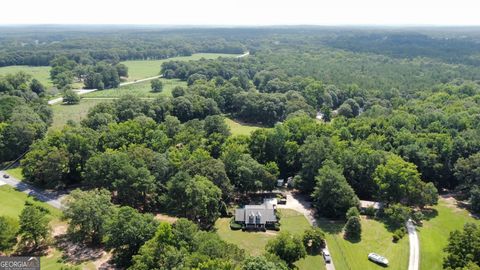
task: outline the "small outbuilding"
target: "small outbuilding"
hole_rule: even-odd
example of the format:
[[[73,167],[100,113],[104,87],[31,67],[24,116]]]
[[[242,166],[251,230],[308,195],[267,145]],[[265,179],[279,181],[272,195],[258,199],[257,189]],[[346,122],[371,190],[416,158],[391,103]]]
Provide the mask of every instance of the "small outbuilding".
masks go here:
[[[383,208],[383,203],[379,202],[363,200],[360,200],[360,208],[361,210],[372,209],[372,208],[376,210],[381,210],[379,209]]]

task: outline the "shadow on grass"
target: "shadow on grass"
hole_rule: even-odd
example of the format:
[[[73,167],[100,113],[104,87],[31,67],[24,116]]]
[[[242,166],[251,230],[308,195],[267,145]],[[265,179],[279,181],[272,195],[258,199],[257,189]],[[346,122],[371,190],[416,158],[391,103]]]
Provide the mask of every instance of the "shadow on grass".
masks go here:
[[[387,265],[383,265],[385,264],[378,263],[369,259],[370,262],[374,263],[374,264],[383,268],[387,268],[389,266]]]
[[[355,237],[349,237],[345,236],[344,239],[351,243],[357,243],[361,242],[361,236]]]
[[[343,228],[345,224],[345,221],[339,220],[332,220],[321,217],[320,217],[316,219],[318,227],[322,229],[325,233],[333,234],[337,234],[343,231]]]
[[[428,221],[438,216],[438,211],[436,209],[430,208],[426,208],[422,210],[421,211],[424,216],[424,220],[427,221]]]
[[[82,243],[79,243],[72,240],[66,235],[55,236],[56,243],[56,247],[62,252],[62,259],[66,262],[75,264],[79,264],[84,262],[96,260],[100,258],[104,255],[104,251],[105,251],[102,247],[88,246]]]

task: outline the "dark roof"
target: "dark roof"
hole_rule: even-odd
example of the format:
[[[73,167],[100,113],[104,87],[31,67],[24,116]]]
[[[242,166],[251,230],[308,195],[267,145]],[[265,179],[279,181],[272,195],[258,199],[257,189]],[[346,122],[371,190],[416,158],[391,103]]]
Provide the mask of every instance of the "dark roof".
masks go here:
[[[277,220],[275,214],[274,209],[269,207],[268,209],[266,205],[248,205],[244,208],[235,210],[235,222],[244,222],[247,224],[264,224],[267,222],[276,222]]]

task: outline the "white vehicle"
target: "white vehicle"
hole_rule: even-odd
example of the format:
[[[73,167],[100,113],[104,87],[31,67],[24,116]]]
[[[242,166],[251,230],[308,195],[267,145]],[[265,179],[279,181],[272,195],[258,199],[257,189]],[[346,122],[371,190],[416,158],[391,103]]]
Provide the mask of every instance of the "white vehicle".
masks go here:
[[[323,249],[322,254],[324,259],[326,263],[330,263],[331,261],[331,257],[328,251],[329,250]]]
[[[387,266],[389,262],[388,259],[387,259],[384,257],[375,253],[369,253],[368,255],[368,259],[379,264],[381,264]]]

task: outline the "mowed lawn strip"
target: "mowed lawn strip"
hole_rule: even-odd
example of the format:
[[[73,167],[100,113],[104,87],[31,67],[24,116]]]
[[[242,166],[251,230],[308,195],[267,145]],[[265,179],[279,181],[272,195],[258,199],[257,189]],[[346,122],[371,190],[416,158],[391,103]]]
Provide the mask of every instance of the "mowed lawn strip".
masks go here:
[[[14,74],[18,72],[22,71],[28,74],[32,75],[32,77],[40,81],[42,84],[48,88],[51,88],[53,85],[51,80],[50,79],[50,71],[51,67],[47,66],[8,66],[4,67],[0,67],[0,76],[8,74]]]
[[[232,134],[233,135],[249,135],[254,131],[262,127],[259,126],[251,125],[227,118],[224,119],[226,123],[229,127]]]
[[[23,174],[22,169],[21,167],[14,167],[7,170],[6,169],[7,174],[8,174],[13,177],[19,180],[23,180],[24,178]]]
[[[440,198],[438,205],[432,208],[437,211],[436,212],[431,219],[423,222],[423,226],[419,227],[420,253],[420,270],[439,270],[443,269],[442,265],[445,254],[443,250],[447,245],[450,232],[462,229],[465,223],[469,222],[473,222],[480,225],[480,221],[475,219],[469,215],[468,211],[458,208],[453,198],[446,199]]]
[[[254,256],[259,256],[265,253],[265,247],[269,240],[273,239],[279,232],[268,230],[265,232],[244,232],[240,230],[231,230],[229,226],[230,218],[219,218],[216,223],[215,226],[220,237],[227,242],[234,244],[245,250],[247,254]],[[295,234],[302,234],[307,229],[311,227],[306,218],[300,213],[296,211],[288,209],[279,209],[281,217],[280,223],[281,223],[280,231],[288,231]],[[321,269],[319,270],[325,269],[323,258],[319,255],[315,256],[308,255],[307,257],[295,263],[300,270]]]
[[[209,59],[215,59],[221,57],[235,57],[239,55],[235,54],[226,54],[204,53],[198,53],[190,56],[186,56],[176,57],[166,59],[158,60],[138,60],[126,61],[120,62],[128,67],[129,74],[128,81],[133,81],[154,76],[159,75],[161,68],[162,63],[170,61],[185,61],[198,60],[202,58]]]
[[[160,79],[163,84],[163,91],[156,93],[151,91],[151,82],[149,81],[132,84],[116,88],[111,89],[107,89],[93,92],[83,95],[82,97],[87,98],[117,98],[121,97],[125,95],[133,95],[140,98],[152,98],[157,97],[161,95],[171,96],[172,89],[177,86],[181,86],[185,87],[187,86],[186,82],[176,79]]]
[[[392,233],[387,231],[383,223],[375,220],[362,217],[361,221],[362,225],[362,236],[360,242],[351,242],[343,238],[342,228],[344,224],[343,222],[334,222],[323,219],[319,219],[319,224],[322,229],[327,232],[327,243],[332,256],[333,261],[337,270],[368,270],[383,269],[385,268],[369,261],[367,257],[370,252],[374,252],[386,257],[389,261],[388,269],[401,270],[407,269],[409,257],[409,245],[408,234],[397,243],[392,243]]]
[[[52,106],[53,114],[53,121],[51,129],[60,129],[70,120],[77,122],[81,122],[80,121],[87,116],[89,110],[97,104],[104,102],[109,102],[109,100],[95,100],[81,99],[80,104],[70,105],[56,104]]]

